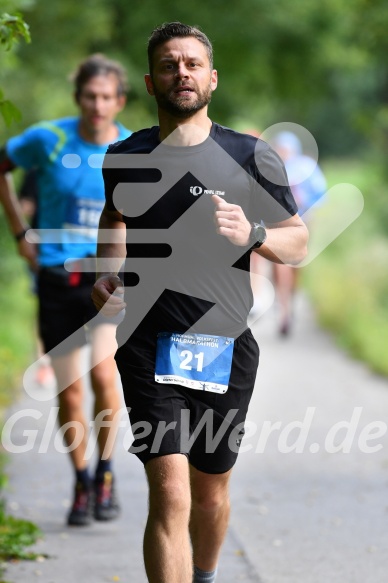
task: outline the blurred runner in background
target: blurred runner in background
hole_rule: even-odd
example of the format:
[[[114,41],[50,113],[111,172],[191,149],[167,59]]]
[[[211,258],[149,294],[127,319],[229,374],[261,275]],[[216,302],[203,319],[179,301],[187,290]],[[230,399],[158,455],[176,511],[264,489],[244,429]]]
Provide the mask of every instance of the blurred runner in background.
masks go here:
[[[116,432],[114,420],[121,405],[116,383],[116,366],[112,356],[101,361],[102,346],[111,345],[113,354],[115,347],[115,325],[102,317],[95,319],[97,314],[90,297],[95,277],[95,273],[83,273],[81,268],[68,272],[63,265],[70,258],[84,258],[94,256],[96,251],[96,230],[104,201],[104,190],[100,167],[88,161],[104,155],[110,143],[127,138],[132,133],[114,119],[125,105],[127,87],[126,76],[122,66],[100,54],[95,54],[84,60],[79,66],[74,76],[74,97],[79,110],[79,116],[38,123],[19,135],[10,139],[0,151],[0,198],[20,253],[38,273],[39,330],[46,352],[50,352],[51,360],[57,381],[59,402],[59,419],[70,454],[75,473],[74,501],[68,516],[68,523],[72,525],[88,525],[93,515],[98,520],[111,520],[119,514],[119,508],[115,494],[111,460]],[[25,237],[27,226],[19,202],[10,188],[5,174],[19,166],[26,170],[35,169],[38,189],[37,225],[42,235],[38,246],[27,241]],[[90,475],[85,454],[88,436],[88,427],[83,410],[83,386],[80,364],[80,349],[87,341],[84,325],[91,321],[88,332],[91,344],[91,359],[90,380],[95,399],[94,413],[99,453],[99,459],[95,473]],[[56,239],[45,238],[46,229],[52,229]],[[78,234],[74,237],[68,229],[75,229]],[[79,429],[84,432],[79,439]]]
[[[327,186],[325,178],[316,161],[303,153],[301,140],[292,132],[285,131],[275,135],[272,145],[284,162],[290,186],[298,208],[298,214],[307,222],[303,214],[323,197],[326,192]],[[296,267],[276,263],[272,263],[273,276],[276,294],[280,310],[280,319],[279,334],[286,336],[291,332],[293,301],[300,269]],[[311,226],[309,220],[307,227]]]

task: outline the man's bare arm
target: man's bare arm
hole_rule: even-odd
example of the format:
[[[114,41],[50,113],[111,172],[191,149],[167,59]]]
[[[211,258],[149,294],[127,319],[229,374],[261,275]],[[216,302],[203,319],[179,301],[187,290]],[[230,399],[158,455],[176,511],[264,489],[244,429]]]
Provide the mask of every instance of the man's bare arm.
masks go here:
[[[254,251],[265,258],[275,263],[297,265],[307,256],[307,244],[309,236],[307,228],[299,215],[295,215],[276,225],[266,225],[267,238],[264,244]]]
[[[307,253],[308,230],[302,220],[297,214],[277,224],[267,225],[267,238],[264,244],[254,251],[272,262],[292,264],[296,265],[304,259]],[[240,206],[228,203],[224,199],[214,194],[212,198],[215,205],[215,222],[218,233],[228,238],[230,242],[238,246],[245,246],[249,245],[250,235],[252,227]]]
[[[33,269],[37,269],[37,256],[36,245],[28,242],[24,236],[29,227],[24,218],[20,204],[16,196],[9,176],[5,173],[0,171],[0,201],[3,206],[4,210],[10,229],[17,241],[19,254],[27,260]]]
[[[92,299],[97,309],[100,310],[104,307],[104,315],[111,316],[120,312],[124,307],[122,282],[118,275],[118,273],[126,257],[126,228],[120,212],[108,210],[105,205],[100,218],[97,251],[97,279],[92,292]]]
[[[117,274],[119,271],[126,257],[126,229],[120,212],[108,210],[105,206],[102,212],[99,223],[99,229],[97,247],[97,277],[107,274]]]

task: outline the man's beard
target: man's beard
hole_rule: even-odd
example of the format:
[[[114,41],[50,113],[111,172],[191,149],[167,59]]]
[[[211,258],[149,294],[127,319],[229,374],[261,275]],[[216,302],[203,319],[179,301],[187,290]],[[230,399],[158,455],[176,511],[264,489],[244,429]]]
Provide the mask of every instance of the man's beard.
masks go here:
[[[194,90],[197,98],[195,101],[187,100],[184,95],[180,97],[179,94],[175,94],[176,87],[168,93],[162,93],[154,87],[154,95],[159,108],[174,116],[175,117],[184,119],[190,117],[194,114],[208,105],[211,101],[212,91],[210,84],[204,91]],[[171,99],[170,95],[174,95],[174,99]]]

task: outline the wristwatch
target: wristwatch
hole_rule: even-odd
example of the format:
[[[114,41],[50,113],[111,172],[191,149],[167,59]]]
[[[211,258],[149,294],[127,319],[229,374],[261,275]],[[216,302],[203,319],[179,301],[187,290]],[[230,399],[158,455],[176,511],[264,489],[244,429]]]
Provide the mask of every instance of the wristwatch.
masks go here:
[[[260,224],[252,222],[254,223],[251,223],[252,227],[251,229],[249,241],[250,249],[256,249],[262,246],[265,241],[267,237],[266,229]]]

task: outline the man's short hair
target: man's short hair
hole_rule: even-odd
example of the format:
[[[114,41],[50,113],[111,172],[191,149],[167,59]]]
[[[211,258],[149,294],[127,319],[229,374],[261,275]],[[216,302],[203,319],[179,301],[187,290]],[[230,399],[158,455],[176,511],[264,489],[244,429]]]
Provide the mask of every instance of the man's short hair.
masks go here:
[[[91,55],[81,62],[72,76],[72,79],[75,85],[75,94],[77,101],[79,98],[83,87],[90,79],[101,75],[106,76],[112,74],[116,76],[118,83],[117,88],[118,96],[125,95],[128,91],[127,76],[125,70],[119,62],[109,59],[104,55],[100,53],[96,53]]]
[[[157,47],[174,38],[194,37],[205,46],[208,56],[210,64],[210,68],[213,68],[213,50],[211,42],[208,38],[199,28],[191,26],[178,22],[172,22],[170,23],[165,23],[154,29],[148,41],[148,55],[149,71],[152,75],[152,62],[153,56]]]

